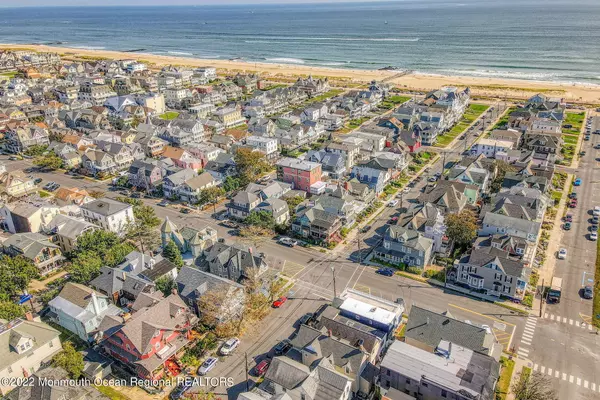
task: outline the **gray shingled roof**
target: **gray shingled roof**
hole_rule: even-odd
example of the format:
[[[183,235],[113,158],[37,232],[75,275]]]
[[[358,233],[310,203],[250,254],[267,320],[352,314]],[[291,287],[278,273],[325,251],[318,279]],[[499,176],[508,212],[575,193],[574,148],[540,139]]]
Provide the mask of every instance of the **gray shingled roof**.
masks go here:
[[[132,207],[131,205],[107,198],[101,198],[103,199],[98,199],[80,206],[82,208],[89,211],[106,216],[113,215],[128,208]]]

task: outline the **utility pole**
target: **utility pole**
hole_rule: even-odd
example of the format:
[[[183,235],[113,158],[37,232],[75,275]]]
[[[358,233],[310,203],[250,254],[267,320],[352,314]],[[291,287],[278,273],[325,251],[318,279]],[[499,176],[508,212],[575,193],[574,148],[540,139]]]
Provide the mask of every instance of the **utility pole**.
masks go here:
[[[447,154],[444,150],[443,154],[443,158],[442,169],[440,179],[443,178],[444,173],[445,169],[446,161],[446,154]]]
[[[249,391],[249,382],[248,365],[247,352],[245,352],[245,366],[246,384],[246,391]]]
[[[336,298],[337,297],[336,286],[335,269],[334,264],[333,266],[330,262],[330,267],[332,272],[333,280],[333,286],[334,298]]]
[[[359,265],[363,264],[362,263],[362,253],[360,245],[361,240],[360,235],[360,233],[357,233],[357,241],[359,260]]]

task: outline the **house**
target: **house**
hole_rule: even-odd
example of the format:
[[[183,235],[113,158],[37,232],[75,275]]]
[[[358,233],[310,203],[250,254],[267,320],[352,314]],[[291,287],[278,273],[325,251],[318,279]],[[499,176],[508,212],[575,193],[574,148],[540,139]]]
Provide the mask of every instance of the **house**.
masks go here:
[[[504,141],[508,141],[512,143],[514,149],[519,148],[521,145],[523,135],[521,131],[514,129],[495,129],[490,132],[489,137],[490,139],[495,140]]]
[[[277,400],[306,399],[349,400],[352,395],[352,380],[343,373],[338,371],[329,359],[323,358],[311,366],[307,366],[286,356],[274,357],[261,384],[250,392],[242,393],[238,398],[242,400],[262,400],[266,399]]]
[[[499,377],[500,365],[494,358],[465,348],[456,344],[446,341],[441,342],[435,353],[431,353],[401,341],[395,341],[388,350],[380,365],[379,384],[382,395],[386,394],[388,390],[394,390],[407,394],[413,398],[428,399],[442,399],[446,398],[491,400],[495,399],[495,388]]]
[[[0,321],[0,353],[2,360],[2,367],[0,367],[0,376],[5,379],[19,379],[29,377],[43,366],[48,364],[55,355],[63,349],[59,338],[60,332],[46,324],[33,319],[29,313],[26,319],[17,318],[11,321]],[[10,382],[3,382],[0,386],[0,394],[4,396],[18,385],[9,385]]]
[[[477,157],[466,157],[452,167],[446,176],[447,181],[460,182],[470,185],[476,185],[479,189],[479,193],[482,195],[487,192],[493,178],[493,176],[487,168],[487,166],[483,163],[480,155]]]
[[[297,213],[296,219],[292,223],[292,232],[301,237],[319,243],[327,244],[334,241],[342,241],[339,235],[339,231],[343,225],[343,220],[339,215],[330,213],[319,207],[309,207]]]
[[[321,359],[327,359],[340,372],[352,381],[352,392],[357,393],[360,389],[360,378],[363,371],[367,366],[368,354],[362,349],[358,343],[349,343],[344,340],[335,338],[325,329],[316,329],[305,324],[301,324],[295,335],[290,342],[294,349],[300,353],[300,359],[302,364],[309,367]],[[363,386],[370,387],[370,381]],[[366,389],[365,393],[370,392]]]
[[[89,288],[80,284],[69,282],[68,281],[57,296],[48,303],[49,311],[49,317],[56,323],[79,337],[83,341],[88,342],[93,334],[96,330],[105,316],[119,316],[123,311],[111,304],[108,297]]]
[[[525,188],[536,189],[546,194],[550,187],[551,180],[544,176],[535,175],[531,175],[525,172],[521,173],[507,172],[502,183],[502,189],[504,190],[514,188],[516,187],[521,188]]]
[[[301,77],[294,83],[293,87],[305,92],[311,97],[324,93],[329,90],[330,86],[327,78],[320,79],[314,79],[311,74],[306,78]]]
[[[478,232],[479,236],[484,236],[498,234],[506,234],[527,240],[531,242],[536,242],[541,228],[541,223],[536,221],[532,221],[520,218],[488,212],[483,216],[482,226]]]
[[[158,183],[162,180],[163,174],[163,170],[159,167],[157,162],[153,160],[143,161],[145,160],[135,160],[130,166],[128,172],[128,181],[131,186],[139,189],[143,189],[149,192],[153,191]]]
[[[237,282],[243,277],[246,278],[254,274],[262,275],[268,268],[265,258],[263,254],[257,256],[253,254],[253,249],[238,243],[231,245],[219,241],[210,247],[206,248],[203,253],[203,258],[200,265],[201,269],[210,272],[211,274]]]
[[[212,274],[193,267],[184,266],[179,273],[176,282],[178,293],[187,304],[195,311],[198,316],[201,316],[202,311],[200,308],[199,302],[204,294],[210,291],[221,290],[227,292],[226,303],[221,305],[221,311],[218,319],[221,323],[225,322],[241,313],[244,304],[245,294],[244,287],[236,282]]]
[[[22,256],[32,262],[36,267],[41,275],[46,275],[59,267],[64,259],[60,250],[59,246],[51,242],[48,237],[41,233],[19,233],[11,235],[2,243],[4,252],[10,256]]]
[[[431,261],[433,253],[433,240],[425,237],[418,231],[399,226],[392,225],[387,227],[383,240],[382,246],[376,248],[374,252],[374,257],[389,263],[400,265],[403,264],[409,267],[425,268]]]
[[[40,202],[34,203],[20,201],[5,204],[0,210],[0,218],[2,218],[4,228],[11,233],[40,232],[59,212],[59,208],[48,203]]]
[[[470,150],[470,154],[473,156],[483,155],[489,158],[498,158],[504,156],[510,150],[512,150],[514,145],[512,141],[499,140],[495,139],[481,138],[471,146]]]
[[[217,242],[217,231],[210,227],[206,227],[200,230],[188,226],[179,229],[167,216],[161,228],[161,237],[162,247],[164,248],[169,241],[173,241],[178,247],[182,254],[190,253],[195,258],[201,256],[203,251]]]
[[[437,313],[413,304],[410,312],[405,330],[404,342],[412,346],[417,347],[430,353],[434,353],[442,341],[450,342],[476,352],[490,356],[498,360],[502,352],[502,347],[495,337],[493,333],[484,327],[476,325],[456,319],[447,311],[443,313]]]
[[[214,111],[213,115],[217,121],[223,125],[227,129],[236,126],[241,125],[245,123],[245,119],[242,115],[241,110],[237,107],[222,107]]]
[[[246,218],[253,212],[265,211],[271,215],[276,223],[279,224],[285,223],[289,218],[289,210],[286,202],[278,198],[272,197],[259,197],[262,193],[254,193],[247,190],[245,191],[240,191],[232,198],[230,202],[226,204],[228,215],[232,218],[244,220]],[[263,196],[266,194],[262,192]],[[260,190],[260,188],[255,189]]]
[[[446,227],[443,215],[439,209],[430,203],[410,205],[408,209],[400,215],[396,225],[408,229],[417,231],[425,237],[433,241],[433,252],[445,254],[451,247],[450,239],[445,235]]]
[[[346,172],[345,159],[341,153],[336,153],[328,152],[325,150],[311,150],[307,153],[306,160],[309,161],[321,164],[323,174],[333,179],[337,180],[342,178]]]
[[[57,203],[61,207],[71,205],[75,205],[80,206],[94,200],[85,189],[80,189],[75,187],[71,188],[61,187],[54,193],[54,197]]]
[[[23,152],[33,146],[46,146],[50,144],[49,135],[47,130],[36,125],[29,125],[29,126],[11,129],[5,134],[5,138],[6,142],[5,146],[7,150],[13,153],[18,153]]]
[[[0,176],[0,192],[10,197],[21,197],[33,193],[36,189],[34,179],[27,176],[21,171],[13,171]]]
[[[217,183],[209,172],[204,172],[199,175],[192,177],[184,181],[184,183],[177,188],[177,194],[180,200],[192,203],[198,203],[201,199],[201,192],[204,190],[217,185]]]
[[[257,136],[250,136],[246,138],[246,144],[256,150],[264,154],[269,159],[276,157],[278,153],[278,143],[277,139],[273,138]]]
[[[234,156],[228,153],[219,153],[215,159],[208,162],[204,167],[204,171],[209,173],[213,178],[217,184],[224,182],[227,177],[237,175],[237,170],[235,161]]]
[[[495,247],[480,247],[472,249],[470,254],[464,255],[461,259],[456,261],[453,269],[448,275],[449,279],[456,284],[468,289],[475,296],[487,296],[495,298],[502,297],[506,298],[523,299],[528,286],[531,269],[525,262],[517,257],[512,257],[509,253]]]
[[[163,182],[163,193],[166,198],[177,198],[179,195],[179,193],[186,181],[198,176],[198,175],[195,169],[183,169],[179,171],[164,177]]]
[[[124,235],[128,225],[134,222],[133,206],[129,204],[124,203],[107,198],[103,198],[81,205],[82,213],[86,221],[93,223],[104,229],[115,233],[119,235]]]
[[[161,155],[164,158],[168,158],[172,160],[174,164],[181,168],[186,169],[190,169],[197,170],[202,168],[203,166],[202,160],[195,157],[188,151],[186,149],[168,146],[165,146]]]
[[[356,179],[360,182],[369,185],[375,192],[378,195],[383,192],[384,188],[392,178],[392,173],[393,169],[389,162],[382,163],[377,157],[370,160],[362,162],[352,167],[350,174],[350,179]]]
[[[311,187],[321,181],[322,173],[321,164],[318,163],[291,158],[286,157],[280,160],[277,164],[277,174],[278,180],[292,184],[292,188],[309,192],[311,192]]]
[[[86,149],[85,153],[81,156],[82,162],[83,167],[91,174],[95,176],[99,174],[109,174],[114,173],[118,170],[117,165],[112,155],[104,151],[95,149]]]
[[[128,370],[143,379],[159,379],[166,375],[166,369],[179,373],[172,368],[178,368],[170,359],[190,342],[190,329],[198,321],[181,298],[175,293],[165,297],[143,293],[132,306],[135,311],[129,319],[123,319],[119,317],[105,317],[99,327],[96,337],[105,352],[118,361]]]
[[[426,187],[425,191],[416,199],[420,203],[430,203],[436,206],[444,213],[456,213],[461,211],[469,204],[475,204],[478,198],[479,186],[446,180],[442,180],[432,187]]]
[[[523,144],[523,148],[542,155],[548,159],[551,163],[555,161],[562,147],[563,142],[561,137],[545,134],[532,134],[526,133]]]
[[[97,226],[82,219],[62,214],[56,214],[45,230],[49,234],[54,236],[52,242],[59,245],[62,252],[67,253],[76,249],[78,238],[84,234],[98,229]]]
[[[562,135],[562,115],[560,119],[554,118],[540,117],[539,113],[537,117],[532,118],[530,125],[526,132],[531,133],[548,134],[558,136]]]

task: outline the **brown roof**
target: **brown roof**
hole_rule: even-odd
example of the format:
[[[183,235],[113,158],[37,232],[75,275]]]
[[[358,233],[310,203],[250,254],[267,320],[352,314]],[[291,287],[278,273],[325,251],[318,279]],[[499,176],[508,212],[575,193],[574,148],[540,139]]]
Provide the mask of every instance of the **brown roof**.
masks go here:
[[[81,199],[84,197],[89,196],[89,194],[86,190],[77,188],[68,188],[60,187],[55,194],[55,198],[65,201],[72,201]]]
[[[83,285],[71,282],[67,282],[59,294],[59,298],[60,297],[82,308],[86,308],[89,303],[92,293],[95,293],[100,296],[104,297],[103,295]]]
[[[228,129],[225,133],[225,134],[233,137],[234,139],[239,140],[246,137],[248,134],[247,130],[235,129]]]
[[[185,149],[173,147],[171,146],[165,146],[162,156],[165,157],[180,160],[183,155],[185,151]]]

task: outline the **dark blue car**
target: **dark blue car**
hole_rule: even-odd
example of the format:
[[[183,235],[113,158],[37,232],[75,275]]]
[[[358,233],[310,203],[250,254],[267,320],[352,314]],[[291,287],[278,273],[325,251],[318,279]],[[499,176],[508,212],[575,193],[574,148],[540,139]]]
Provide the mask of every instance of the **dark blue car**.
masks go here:
[[[390,268],[381,268],[377,270],[376,273],[379,274],[386,276],[390,276],[390,277],[394,275],[394,271]]]

